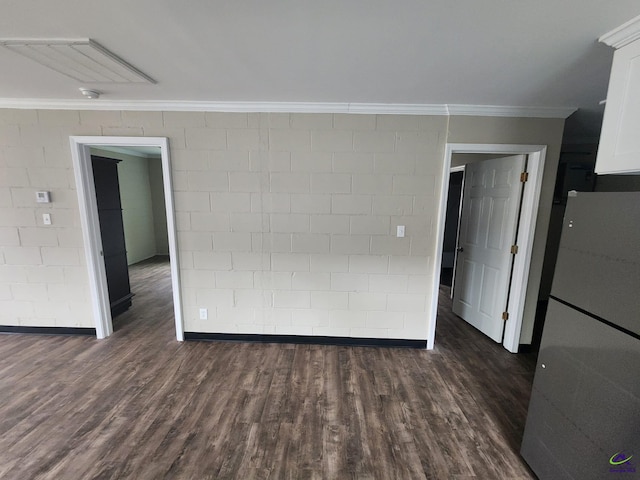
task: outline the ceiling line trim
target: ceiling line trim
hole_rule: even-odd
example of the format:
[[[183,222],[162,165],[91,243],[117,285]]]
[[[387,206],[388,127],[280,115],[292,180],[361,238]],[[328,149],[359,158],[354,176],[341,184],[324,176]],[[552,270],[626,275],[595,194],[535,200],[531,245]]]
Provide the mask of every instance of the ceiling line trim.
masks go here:
[[[458,105],[450,104],[448,106],[449,114],[453,116],[457,115],[470,116],[486,116],[509,117],[524,117],[547,118],[566,118],[576,111],[577,107],[533,107],[511,106],[473,105]]]
[[[606,33],[599,37],[599,42],[603,43],[616,49],[620,48],[640,38],[640,16],[637,16],[620,26]]]
[[[430,115],[450,115],[547,118],[566,118],[577,110],[572,107],[540,107],[443,104],[355,103],[275,102],[228,102],[133,100],[129,101],[109,100],[27,99],[0,98],[0,108],[59,110],[98,110],[175,111],[233,112],[248,113],[332,113],[377,114]]]

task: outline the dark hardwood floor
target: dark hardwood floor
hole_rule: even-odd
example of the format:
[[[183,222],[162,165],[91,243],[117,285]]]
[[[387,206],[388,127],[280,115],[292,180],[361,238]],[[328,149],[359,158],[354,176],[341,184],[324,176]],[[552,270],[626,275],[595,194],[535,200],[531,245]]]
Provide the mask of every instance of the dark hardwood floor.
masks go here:
[[[168,256],[157,256],[129,266],[129,274],[133,299],[133,307],[113,319],[114,332],[123,329],[127,331],[136,330],[139,324],[147,321],[154,322],[163,328],[154,331],[154,336],[164,332],[169,340],[175,340],[175,325],[174,320],[170,265]],[[150,334],[147,330],[139,331],[139,333]]]
[[[107,340],[70,336],[0,335],[0,479],[164,479],[288,479],[524,479],[535,478],[518,454],[535,365],[532,355],[511,355],[450,313],[447,296],[442,294],[436,349],[432,351],[410,349],[238,343],[175,342],[170,284],[165,265],[147,261],[131,269],[135,306],[118,319],[116,333]]]

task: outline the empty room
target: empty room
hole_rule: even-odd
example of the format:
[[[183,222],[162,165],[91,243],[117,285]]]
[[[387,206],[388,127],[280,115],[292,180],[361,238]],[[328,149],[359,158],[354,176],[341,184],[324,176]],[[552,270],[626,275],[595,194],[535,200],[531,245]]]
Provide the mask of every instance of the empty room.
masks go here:
[[[0,10],[0,479],[574,479],[635,478],[640,449],[640,192],[640,8],[635,1],[540,3],[490,1],[261,2],[36,2],[4,2]]]

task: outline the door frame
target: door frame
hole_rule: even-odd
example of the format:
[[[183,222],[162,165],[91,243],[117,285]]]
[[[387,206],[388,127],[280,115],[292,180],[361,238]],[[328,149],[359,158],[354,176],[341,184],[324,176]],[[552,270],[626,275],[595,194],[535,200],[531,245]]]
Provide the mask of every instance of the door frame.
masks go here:
[[[175,214],[168,139],[164,137],[126,137],[104,136],[69,136],[77,191],[89,281],[92,310],[96,328],[96,336],[100,340],[113,334],[113,325],[110,308],[104,259],[102,255],[102,247],[90,148],[105,146],[138,147],[160,147],[161,156],[167,225],[176,335],[178,341],[184,341],[184,330],[180,284]]]
[[[433,274],[434,278],[430,321],[428,326],[427,349],[434,348],[438,304],[439,286],[437,279],[440,272],[449,181],[449,174],[451,167],[451,158],[454,153],[474,153],[503,155],[508,154],[528,154],[528,163],[527,167],[529,188],[525,188],[522,200],[518,242],[519,250],[514,259],[513,273],[511,283],[511,291],[507,308],[510,316],[505,327],[503,346],[512,353],[518,352],[528,281],[542,183],[547,145],[495,144],[478,144],[446,143],[445,150],[443,172],[441,182],[441,195],[436,234],[436,249]]]

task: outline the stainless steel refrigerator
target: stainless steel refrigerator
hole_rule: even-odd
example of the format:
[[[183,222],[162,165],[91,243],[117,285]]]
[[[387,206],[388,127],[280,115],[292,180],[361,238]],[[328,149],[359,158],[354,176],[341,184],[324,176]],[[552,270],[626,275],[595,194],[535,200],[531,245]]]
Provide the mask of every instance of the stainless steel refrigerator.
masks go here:
[[[522,456],[540,479],[640,479],[640,192],[626,193],[572,193],[568,200],[563,225],[560,247],[535,375],[521,451]]]

